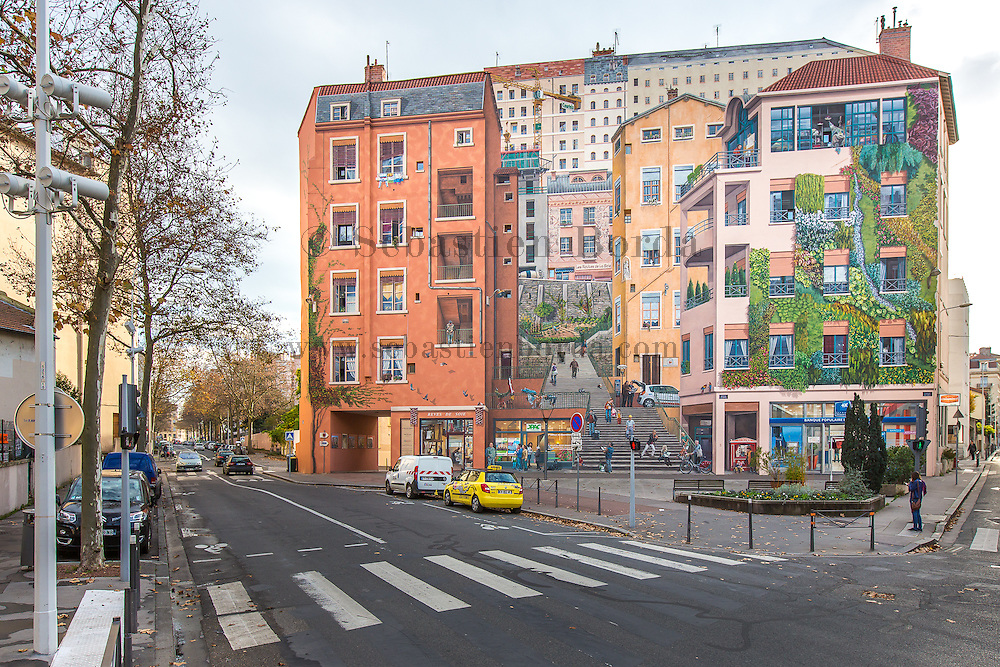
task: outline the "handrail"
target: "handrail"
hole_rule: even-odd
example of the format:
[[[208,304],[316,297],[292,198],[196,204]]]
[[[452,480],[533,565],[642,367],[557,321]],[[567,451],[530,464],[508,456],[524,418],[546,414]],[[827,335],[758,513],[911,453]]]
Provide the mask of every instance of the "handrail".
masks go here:
[[[685,236],[685,243],[691,240],[696,236],[703,232],[713,228],[714,224],[713,218],[707,218],[707,219],[698,223],[692,227],[689,228]]]
[[[675,434],[682,445],[694,447],[694,440],[677,420],[671,416],[663,414],[667,422],[666,427],[669,434]]]
[[[759,166],[758,153],[756,149],[737,151],[720,151],[704,163],[701,170],[696,177],[680,186],[680,197],[682,198],[701,181],[719,169],[732,169],[754,167]]]
[[[114,617],[109,630],[102,659],[100,663],[101,667],[122,667],[122,661],[121,617]]]

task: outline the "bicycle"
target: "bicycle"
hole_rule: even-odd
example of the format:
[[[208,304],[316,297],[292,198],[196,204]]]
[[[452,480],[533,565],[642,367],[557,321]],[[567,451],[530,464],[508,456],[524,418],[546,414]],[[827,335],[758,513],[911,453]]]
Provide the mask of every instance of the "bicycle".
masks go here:
[[[704,459],[699,463],[696,464],[692,459],[690,455],[686,455],[682,457],[680,465],[681,472],[687,474],[697,470],[698,473],[711,474],[711,466],[710,462]]]

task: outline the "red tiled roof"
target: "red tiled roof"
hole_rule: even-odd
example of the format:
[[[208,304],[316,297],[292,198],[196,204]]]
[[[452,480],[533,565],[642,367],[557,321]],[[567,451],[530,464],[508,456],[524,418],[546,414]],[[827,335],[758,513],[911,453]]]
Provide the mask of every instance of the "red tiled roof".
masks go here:
[[[371,91],[381,91],[436,86],[453,85],[486,81],[486,75],[484,71],[473,72],[395,81],[385,81],[371,84]],[[320,86],[317,95],[347,94],[363,92],[368,88],[366,83],[351,83]]]
[[[0,299],[0,330],[7,330],[30,335],[34,335],[34,314],[29,308],[17,306]]]
[[[486,67],[485,71],[496,77],[512,80],[532,80],[537,77],[542,78],[583,75],[585,70],[584,59],[571,59],[573,60],[550,61],[493,67]],[[516,72],[521,73],[516,76]]]
[[[936,70],[914,64],[908,61],[880,54],[873,55],[811,61],[766,88],[763,92],[785,91],[823,88],[864,84],[937,78],[943,74]]]

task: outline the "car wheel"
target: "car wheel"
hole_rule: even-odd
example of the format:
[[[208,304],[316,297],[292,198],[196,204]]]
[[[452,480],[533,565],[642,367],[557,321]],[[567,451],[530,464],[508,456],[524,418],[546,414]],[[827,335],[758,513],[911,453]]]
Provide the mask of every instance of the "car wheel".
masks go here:
[[[482,512],[482,506],[479,500],[477,495],[473,495],[471,502],[471,507],[474,513],[478,513]]]
[[[385,490],[386,494],[391,496],[394,495],[394,492],[389,481],[387,480],[385,484]]]
[[[521,507],[517,507],[515,508],[511,508],[511,510],[510,510],[512,514],[517,514],[521,513],[522,508]]]
[[[653,407],[655,402],[651,399],[646,399],[643,403],[644,408],[645,407]]]
[[[446,490],[444,494],[444,503],[448,506],[452,506],[453,504],[450,493],[450,491]]]
[[[416,490],[414,488],[413,484],[406,484],[406,492],[405,494],[408,499],[414,499],[417,494]]]

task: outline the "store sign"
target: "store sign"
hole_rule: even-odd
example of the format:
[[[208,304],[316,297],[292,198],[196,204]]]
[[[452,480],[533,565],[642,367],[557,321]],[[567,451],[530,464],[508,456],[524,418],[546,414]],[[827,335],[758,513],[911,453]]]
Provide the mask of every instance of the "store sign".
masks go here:
[[[679,359],[676,357],[663,357],[661,360],[662,367],[669,368],[678,367],[679,363]]]
[[[850,406],[851,402],[849,401],[840,401],[835,403],[835,414],[846,414]]]
[[[524,432],[542,432],[543,428],[541,423],[524,423]]]
[[[961,394],[941,394],[939,397],[939,406],[960,406],[961,402]]]

